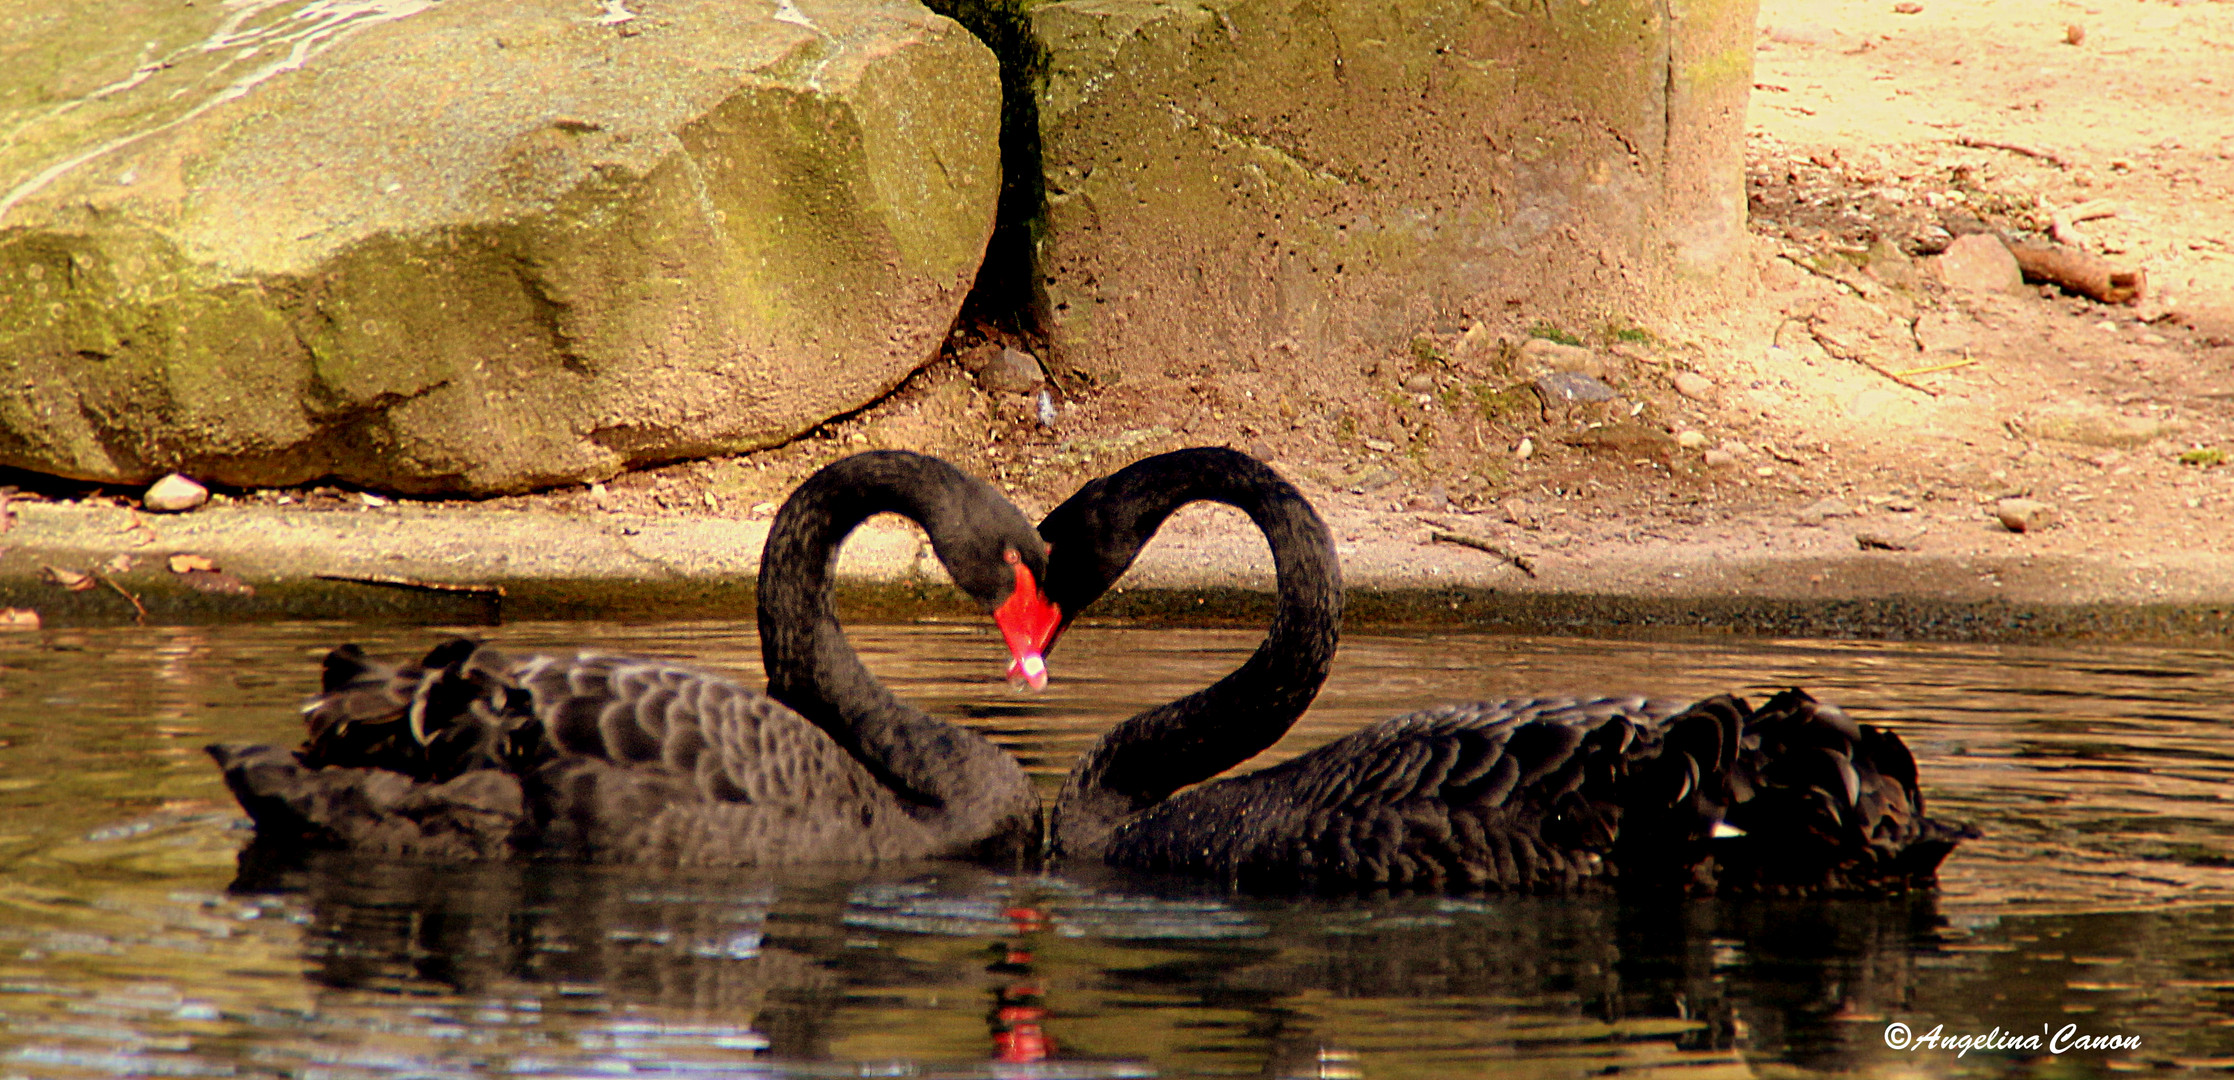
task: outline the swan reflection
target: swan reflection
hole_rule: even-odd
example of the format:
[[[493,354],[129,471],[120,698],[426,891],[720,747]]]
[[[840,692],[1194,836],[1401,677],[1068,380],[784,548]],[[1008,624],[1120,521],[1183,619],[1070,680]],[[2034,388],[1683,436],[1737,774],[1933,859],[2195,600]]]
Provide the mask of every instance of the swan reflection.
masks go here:
[[[457,1062],[448,1040],[470,1035],[485,1058],[526,1073],[619,1068],[961,1076],[1148,1076],[1163,1070],[1296,1077],[1371,1077],[1374,1061],[1416,1061],[1428,1076],[1487,1063],[1533,1063],[1551,1074],[1738,1067],[1752,1054],[1830,1068],[1854,1063],[1869,1032],[1854,1020],[1907,1008],[1930,977],[1927,945],[1945,930],[1930,900],[1699,901],[1657,905],[1611,897],[1250,898],[1218,895],[1193,882],[1110,873],[1002,874],[960,865],[705,873],[556,865],[443,868],[331,856],[284,868],[245,859],[237,887],[299,923],[305,975],[324,992],[311,1026],[370,1035],[423,1070]]]

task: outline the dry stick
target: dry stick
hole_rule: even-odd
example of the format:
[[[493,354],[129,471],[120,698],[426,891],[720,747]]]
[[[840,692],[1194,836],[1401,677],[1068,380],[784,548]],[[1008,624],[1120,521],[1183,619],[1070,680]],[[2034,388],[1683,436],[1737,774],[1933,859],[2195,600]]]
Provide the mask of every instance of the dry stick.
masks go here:
[[[1486,553],[1510,564],[1532,578],[1537,576],[1530,561],[1524,557],[1507,551],[1488,541],[1458,533],[1437,529],[1430,531],[1431,541],[1456,544]]]
[[[1956,137],[1955,142],[1963,147],[2000,150],[2038,159],[2049,163],[2059,168],[2069,169],[2069,163],[2062,157],[2052,152],[2021,144],[1990,140],[1965,135]]]
[[[128,600],[136,611],[135,625],[145,625],[147,620],[147,612],[138,597],[125,589],[105,573],[95,571],[95,576],[103,583]]]
[[[503,598],[506,594],[503,586],[494,584],[434,582],[394,575],[358,575],[334,573],[317,573],[312,576],[317,579],[431,591],[487,595]]]
[[[1933,365],[1903,370],[1892,374],[1902,377],[1907,377],[1946,371],[1968,366],[1980,362],[1974,358],[1966,358],[1961,360]]]
[[[2007,245],[2026,279],[2043,280],[2106,304],[2125,304],[2138,299],[2146,290],[2146,273],[2139,268],[2123,269],[2083,252],[2054,246],[2016,243]]]
[[[2051,218],[2050,236],[2055,242],[2068,245],[2079,246],[2086,243],[2086,238],[2077,228],[2077,223],[2103,218],[2118,217],[2120,209],[2116,201],[2108,199],[2094,199],[2055,212]]]
[[[1940,396],[1938,391],[1911,381],[1899,373],[1883,368],[1857,352],[1843,349],[1811,327],[1810,332],[1819,345],[1829,354],[1858,363],[1900,385],[1934,397]]]

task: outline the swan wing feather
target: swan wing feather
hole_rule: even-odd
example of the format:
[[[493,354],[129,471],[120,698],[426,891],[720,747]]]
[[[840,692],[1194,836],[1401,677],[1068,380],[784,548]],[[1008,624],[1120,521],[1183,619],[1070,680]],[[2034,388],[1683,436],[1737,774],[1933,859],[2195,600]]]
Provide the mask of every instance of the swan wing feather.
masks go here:
[[[1533,698],[1443,706],[1386,720],[1281,765],[1188,791],[1138,815],[1118,830],[1107,858],[1139,868],[1213,874],[1254,884],[1330,883],[1513,889],[1563,888],[1600,872],[1614,831],[1604,819],[1619,800],[1620,761],[1638,745],[1636,731],[1682,709],[1682,703],[1633,698]]]
[[[668,661],[594,652],[510,655],[488,646],[452,642],[412,664],[382,664],[351,648],[328,660],[322,691],[304,707],[311,737],[299,754],[266,747],[213,747],[227,780],[266,838],[305,845],[459,860],[538,854],[638,862],[730,864],[796,859],[798,850],[844,850],[850,859],[921,855],[932,840],[903,804],[821,730],[770,696],[728,677]]]

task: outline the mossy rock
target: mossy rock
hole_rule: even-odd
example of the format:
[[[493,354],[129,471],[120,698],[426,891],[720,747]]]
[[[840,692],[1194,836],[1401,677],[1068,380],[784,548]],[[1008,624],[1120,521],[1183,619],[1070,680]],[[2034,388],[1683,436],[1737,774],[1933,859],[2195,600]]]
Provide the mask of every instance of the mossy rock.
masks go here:
[[[327,476],[408,493],[496,493],[606,477],[629,465],[773,445],[884,394],[934,354],[977,270],[999,188],[997,63],[958,25],[909,0],[803,0],[778,7],[687,1],[618,21],[557,0],[453,0],[406,15],[363,17],[319,38],[281,10],[235,25],[223,4],[129,10],[130,33],[66,0],[37,0],[0,62],[0,125],[17,134],[0,152],[0,374],[19,390],[0,405],[0,463],[82,479],[137,483],[176,469],[225,484],[289,484]]]
[[[1750,80],[1755,5],[1744,0],[1670,6],[1645,0],[1503,4],[1474,0],[1398,0],[1385,4],[1329,4],[1292,0],[946,0],[986,21],[1021,20],[1027,29],[1006,62],[1034,73],[1030,118],[1040,151],[1045,210],[1035,233],[1038,299],[1059,368],[1099,384],[1152,376],[1174,354],[1316,360],[1346,349],[1362,355],[1399,351],[1423,327],[1526,303],[1528,312],[1590,326],[1612,313],[1665,309],[1673,296],[1729,297],[1744,269],[1743,117]]]

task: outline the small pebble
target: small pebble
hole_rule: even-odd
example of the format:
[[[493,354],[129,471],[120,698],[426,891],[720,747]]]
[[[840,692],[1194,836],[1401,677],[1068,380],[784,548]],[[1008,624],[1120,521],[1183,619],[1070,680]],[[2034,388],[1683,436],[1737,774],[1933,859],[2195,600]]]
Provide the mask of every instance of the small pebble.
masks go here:
[[[1456,347],[1456,355],[1462,359],[1487,355],[1497,347],[1496,337],[1482,322],[1474,321],[1467,329],[1461,337]]]
[[[1607,375],[1606,366],[1593,350],[1585,347],[1569,345],[1541,338],[1531,338],[1522,344],[1519,350],[1517,370],[1526,377],[1534,377],[1557,372],[1571,372],[1598,378]]]
[[[1706,451],[1702,457],[1703,463],[1710,468],[1725,468],[1735,466],[1738,462],[1737,456],[1726,450],[1717,448]]]
[[[1415,393],[1423,393],[1430,392],[1435,389],[1436,382],[1433,375],[1426,373],[1416,373],[1403,379],[1401,385],[1404,390]]]
[[[1424,492],[1411,494],[1405,501],[1405,509],[1413,511],[1443,511],[1448,503],[1447,491],[1439,486],[1435,486]]]
[[[1860,550],[1915,551],[1925,534],[1922,530],[1914,530],[1905,533],[1857,532],[1854,537]]]
[[[1032,354],[1013,348],[1004,348],[998,356],[978,371],[976,377],[981,387],[990,392],[1028,394],[1044,385],[1044,377],[1037,360]]]
[[[1369,437],[1363,440],[1365,446],[1369,449],[1377,452],[1386,453],[1395,450],[1395,444],[1387,440]]]
[[[1516,457],[1521,460],[1526,460],[1532,457],[1535,448],[1532,439],[1524,437],[1516,447],[1514,452]]]
[[[2065,25],[2065,33],[2064,40],[2066,44],[2076,46],[2084,43],[2087,32],[2083,25],[2075,23]]]
[[[142,497],[142,508],[157,512],[181,512],[198,508],[209,500],[209,492],[205,487],[182,475],[174,473],[161,478],[149,487]]]
[[[1703,402],[1711,401],[1715,393],[1714,383],[1705,376],[1692,372],[1682,372],[1675,376],[1674,385],[1678,393],[1687,398]]]
[[[2022,272],[2013,255],[2000,239],[1988,233],[1974,233],[1955,238],[1941,255],[1934,257],[1942,280],[1956,291],[1991,292],[2016,292],[2023,288]]]
[[[1555,371],[1536,377],[1534,384],[1538,391],[1547,401],[1557,403],[1606,401],[1617,396],[1613,389],[1597,379],[1583,373],[1568,371]]]
[[[1676,436],[1678,444],[1681,448],[1688,450],[1697,450],[1706,447],[1710,441],[1704,433],[1694,430],[1686,430]]]
[[[1855,510],[1842,500],[1835,497],[1826,497],[1800,510],[1797,515],[1798,522],[1803,525],[1820,526],[1826,518],[1854,516]]]
[[[1996,505],[1996,515],[2005,528],[2014,533],[2026,533],[2038,531],[2055,523],[2059,515],[2056,506],[2029,499],[2012,498],[2000,500]]]

